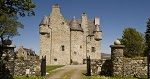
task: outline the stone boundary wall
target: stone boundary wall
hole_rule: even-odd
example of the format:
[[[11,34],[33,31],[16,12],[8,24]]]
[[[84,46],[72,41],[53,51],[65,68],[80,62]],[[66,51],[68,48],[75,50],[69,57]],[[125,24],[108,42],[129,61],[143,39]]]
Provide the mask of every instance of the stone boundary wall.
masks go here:
[[[127,76],[138,77],[146,77],[147,75],[147,58],[145,57],[141,57],[139,58],[133,58],[135,59],[128,58],[124,58],[123,61],[123,76]]]
[[[91,64],[92,70],[91,70],[93,74],[97,72],[97,74],[112,76],[122,76],[120,77],[127,76],[132,77],[143,78],[147,76],[147,57],[142,57],[134,58],[130,59],[132,58],[125,58],[123,55],[123,50],[125,46],[120,44],[120,43],[118,40],[114,42],[114,45],[110,45],[111,49],[111,59],[109,60],[102,60],[92,61]]]
[[[118,74],[120,75],[118,76],[134,77],[143,78],[147,76],[147,58],[145,57],[140,57],[138,58],[132,58],[134,59],[128,58],[123,58],[123,64],[122,62],[123,66],[122,66],[123,68],[119,71],[123,73]],[[112,76],[113,74],[114,69],[113,71],[113,65],[111,64],[113,64],[111,59],[106,59],[108,60],[104,59],[98,59],[100,60],[91,61],[91,69],[92,75],[97,75],[97,74],[101,75]],[[116,62],[117,64],[117,61]]]
[[[39,76],[40,74],[40,60],[20,60],[18,59],[13,62],[15,62],[14,73],[15,76],[19,76],[28,75],[26,74],[31,75],[34,76],[32,75]]]
[[[103,75],[108,75],[109,77],[109,73],[111,73],[110,69],[111,71],[111,60],[110,59],[108,60],[104,59],[100,59],[98,60],[92,60],[91,63],[91,69],[92,75],[98,75],[96,74]]]

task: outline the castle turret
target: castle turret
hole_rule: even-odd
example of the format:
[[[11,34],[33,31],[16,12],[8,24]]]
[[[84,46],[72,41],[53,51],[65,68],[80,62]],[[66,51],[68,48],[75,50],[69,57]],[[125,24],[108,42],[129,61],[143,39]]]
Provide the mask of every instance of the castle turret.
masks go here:
[[[49,17],[45,16],[39,25],[40,27],[40,34],[47,34],[48,32],[48,28],[47,30],[48,24],[48,18]]]
[[[99,27],[100,25],[100,20],[97,16],[94,21],[95,27],[94,31],[95,35],[95,40],[97,41],[102,40],[102,32]]]

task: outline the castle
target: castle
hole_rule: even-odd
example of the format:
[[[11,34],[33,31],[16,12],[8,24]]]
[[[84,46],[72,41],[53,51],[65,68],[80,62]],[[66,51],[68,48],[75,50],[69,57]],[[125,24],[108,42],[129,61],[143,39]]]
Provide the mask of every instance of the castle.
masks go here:
[[[81,15],[81,19],[76,19],[75,17],[71,20],[66,20],[63,16],[60,10],[60,6],[57,4],[56,4],[52,6],[52,11],[50,15],[49,16],[45,16],[39,25],[40,41],[40,58],[47,56],[46,57],[46,64],[49,65],[63,65],[76,64],[83,64],[83,60],[86,59],[87,56],[90,56],[91,59],[100,59],[101,57],[101,48],[100,46],[102,38],[102,32],[100,29],[100,20],[97,16],[94,20],[89,20],[86,13],[84,13]]]

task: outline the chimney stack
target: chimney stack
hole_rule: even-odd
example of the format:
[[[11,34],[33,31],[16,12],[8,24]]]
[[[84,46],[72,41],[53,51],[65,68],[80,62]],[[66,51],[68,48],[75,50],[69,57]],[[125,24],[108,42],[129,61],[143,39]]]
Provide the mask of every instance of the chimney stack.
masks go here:
[[[60,8],[59,4],[54,4],[52,7],[52,13],[60,13]]]
[[[99,17],[95,17],[94,22],[94,24],[99,26],[100,25],[100,21]]]

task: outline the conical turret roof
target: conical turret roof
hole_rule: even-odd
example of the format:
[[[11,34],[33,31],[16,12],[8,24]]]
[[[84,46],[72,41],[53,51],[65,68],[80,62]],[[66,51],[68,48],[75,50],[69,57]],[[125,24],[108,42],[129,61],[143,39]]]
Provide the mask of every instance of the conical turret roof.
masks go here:
[[[48,17],[46,15],[42,20],[40,24],[39,25],[39,26],[43,25],[47,25],[48,23]]]

